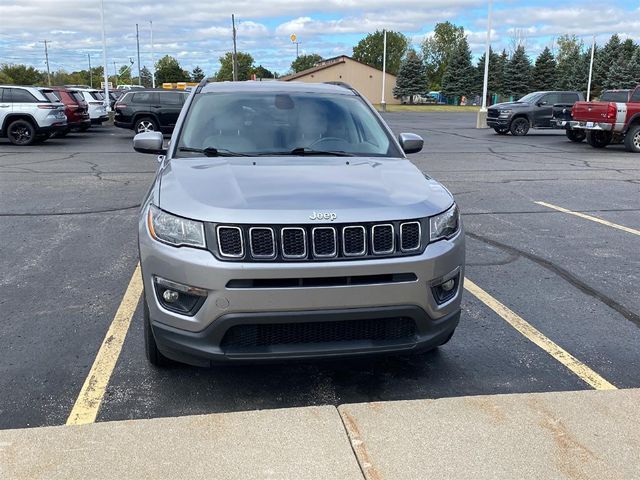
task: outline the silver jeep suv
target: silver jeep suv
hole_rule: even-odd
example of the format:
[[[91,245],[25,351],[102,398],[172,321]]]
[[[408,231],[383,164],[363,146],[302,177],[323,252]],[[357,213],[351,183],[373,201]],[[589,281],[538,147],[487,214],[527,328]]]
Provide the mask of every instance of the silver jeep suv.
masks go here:
[[[41,88],[9,85],[0,85],[0,136],[6,137],[15,145],[25,146],[40,141],[44,141],[56,132],[65,131],[67,124],[67,118],[64,111],[64,106],[51,90]]]
[[[159,154],[160,168],[141,209],[139,225],[139,251],[144,284],[144,321],[146,353],[151,364],[164,365],[170,359],[200,366],[223,362],[244,362],[426,351],[449,341],[459,321],[465,254],[464,237],[457,207],[449,191],[415,167],[404,154],[421,151],[423,141],[418,135],[400,134],[397,139],[373,107],[354,90],[345,85],[270,82],[202,83],[188,96],[167,150],[160,132],[140,133],[133,140],[138,152]]]

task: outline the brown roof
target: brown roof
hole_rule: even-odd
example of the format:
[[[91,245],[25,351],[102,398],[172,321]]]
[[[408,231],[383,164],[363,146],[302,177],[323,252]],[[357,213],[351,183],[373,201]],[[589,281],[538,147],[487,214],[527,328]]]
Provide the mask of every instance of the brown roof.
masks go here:
[[[284,76],[280,77],[279,80],[284,81],[291,81],[315,72],[326,69],[339,64],[346,63],[347,59],[361,64],[380,71],[380,70],[375,67],[359,61],[350,57],[346,55],[340,55],[340,56],[324,59],[315,66],[305,70],[299,72]],[[393,75],[388,72],[386,72],[389,75]]]

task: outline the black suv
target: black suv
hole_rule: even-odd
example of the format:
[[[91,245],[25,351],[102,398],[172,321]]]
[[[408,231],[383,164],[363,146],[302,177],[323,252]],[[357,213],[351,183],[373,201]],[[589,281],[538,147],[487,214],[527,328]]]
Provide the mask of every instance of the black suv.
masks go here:
[[[503,135],[509,133],[516,136],[526,135],[530,128],[554,128],[552,121],[555,106],[561,106],[572,107],[575,102],[584,100],[582,93],[574,91],[549,91],[547,92],[536,92],[526,95],[516,102],[511,102],[496,104],[488,108],[487,124],[499,134]]]
[[[117,101],[114,108],[115,112],[114,125],[121,128],[132,129],[137,133],[153,131],[160,131],[164,133],[172,133],[183,105],[188,96],[188,92],[174,90],[150,89],[148,90],[137,90],[128,92]]]

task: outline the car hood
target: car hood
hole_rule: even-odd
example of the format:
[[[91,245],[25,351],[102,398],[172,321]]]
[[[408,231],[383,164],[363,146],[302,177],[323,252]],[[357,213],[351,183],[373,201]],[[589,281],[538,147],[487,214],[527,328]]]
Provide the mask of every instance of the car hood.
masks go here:
[[[159,176],[158,206],[173,214],[204,221],[238,223],[294,223],[309,222],[313,213],[335,213],[337,223],[407,219],[434,215],[447,209],[453,202],[451,194],[439,183],[427,177],[409,161],[404,159],[328,157],[235,157],[231,158],[181,158],[168,161]]]
[[[526,102],[503,102],[505,103],[501,103],[495,104],[490,106],[490,108],[495,109],[513,109],[530,107],[530,104]]]

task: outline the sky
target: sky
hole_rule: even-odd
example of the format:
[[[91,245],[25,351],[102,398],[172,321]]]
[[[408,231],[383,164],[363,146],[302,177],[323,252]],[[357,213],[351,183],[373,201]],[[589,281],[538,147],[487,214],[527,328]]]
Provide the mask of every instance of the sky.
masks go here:
[[[297,51],[289,37],[294,32],[298,38],[300,53],[317,53],[326,58],[343,54],[350,55],[355,44],[368,33],[384,28],[404,33],[418,50],[423,39],[432,34],[435,24],[447,20],[464,27],[475,59],[484,52],[487,28],[487,0],[195,0],[188,2],[177,0],[104,0],[108,71],[112,75],[115,61],[118,68],[136,59],[136,23],[139,24],[141,65],[151,67],[152,59],[149,21],[153,22],[154,55],[156,60],[166,54],[177,57],[183,68],[190,70],[198,64],[209,77],[219,69],[218,58],[232,48],[231,13],[236,17],[238,50],[250,53],[258,64],[280,73],[287,73]],[[0,0],[0,63],[25,63],[45,70],[44,40],[48,40],[50,69],[70,71],[87,68],[89,54],[93,67],[102,63],[102,36],[99,0]],[[534,56],[546,46],[554,47],[554,38],[562,34],[576,34],[589,45],[594,34],[601,45],[614,33],[640,42],[640,0],[562,2],[555,0],[495,0],[491,34],[492,48],[500,50],[512,46],[515,38],[523,39],[530,55]],[[133,73],[137,74],[137,63],[133,64]]]

